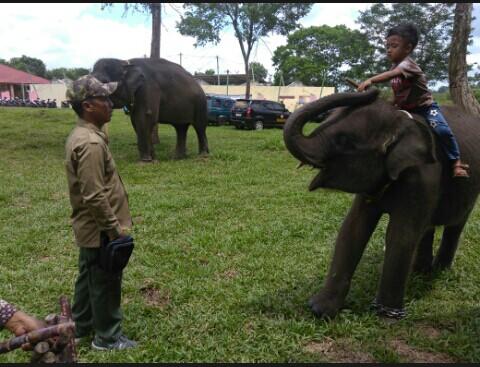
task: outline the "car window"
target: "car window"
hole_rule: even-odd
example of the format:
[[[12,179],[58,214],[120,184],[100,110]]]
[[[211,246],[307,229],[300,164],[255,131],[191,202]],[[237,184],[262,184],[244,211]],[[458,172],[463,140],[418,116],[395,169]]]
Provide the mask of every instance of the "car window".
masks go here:
[[[274,110],[283,112],[285,110],[284,106],[280,105],[282,104],[276,103],[271,103],[272,107],[270,107]]]
[[[237,100],[235,103],[235,108],[244,108],[248,107],[248,101],[244,100]]]
[[[276,111],[277,109],[276,104],[272,102],[264,102],[263,104],[265,108],[269,109],[270,110],[274,110]]]
[[[227,108],[230,108],[234,103],[234,101],[228,100],[224,100],[223,102],[223,106]]]
[[[214,99],[212,103],[212,106],[215,107],[221,107],[221,100],[217,99]]]

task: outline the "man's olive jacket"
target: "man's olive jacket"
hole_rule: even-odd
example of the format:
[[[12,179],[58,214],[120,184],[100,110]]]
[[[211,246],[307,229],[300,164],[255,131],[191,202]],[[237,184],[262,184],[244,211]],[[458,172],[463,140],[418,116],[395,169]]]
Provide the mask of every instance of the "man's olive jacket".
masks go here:
[[[100,231],[105,231],[110,238],[117,238],[121,233],[123,228],[130,229],[132,224],[128,203],[128,196],[116,168],[114,160],[108,147],[106,134],[92,123],[79,119],[76,126],[72,131],[67,139],[65,147],[66,157],[65,163],[71,204],[73,211],[71,216],[73,228],[77,245],[81,247],[100,247]]]

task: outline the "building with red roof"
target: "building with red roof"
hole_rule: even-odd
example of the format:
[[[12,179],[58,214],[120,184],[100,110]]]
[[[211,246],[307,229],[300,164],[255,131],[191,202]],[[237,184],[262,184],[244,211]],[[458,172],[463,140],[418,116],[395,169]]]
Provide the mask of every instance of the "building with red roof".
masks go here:
[[[0,64],[0,98],[12,98],[16,97],[33,100],[38,97],[35,89],[31,84],[50,84],[50,81],[44,78],[36,76],[3,64]]]

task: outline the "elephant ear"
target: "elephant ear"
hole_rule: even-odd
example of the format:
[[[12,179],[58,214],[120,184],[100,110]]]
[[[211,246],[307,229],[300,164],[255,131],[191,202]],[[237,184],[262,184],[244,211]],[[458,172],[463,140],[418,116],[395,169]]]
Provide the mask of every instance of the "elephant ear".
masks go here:
[[[427,126],[420,122],[410,118],[400,111],[395,111],[395,118],[394,122],[395,128],[394,132],[390,134],[382,146],[387,155],[386,162],[386,166],[389,177],[393,180],[397,179],[402,171],[410,167],[420,165],[432,163],[436,162],[435,146],[432,133]]]
[[[127,90],[128,97],[131,104],[134,104],[135,96],[138,89],[144,84],[145,78],[144,74],[141,69],[141,68],[135,65],[129,64],[124,65],[124,76],[122,81],[125,85],[125,89]]]

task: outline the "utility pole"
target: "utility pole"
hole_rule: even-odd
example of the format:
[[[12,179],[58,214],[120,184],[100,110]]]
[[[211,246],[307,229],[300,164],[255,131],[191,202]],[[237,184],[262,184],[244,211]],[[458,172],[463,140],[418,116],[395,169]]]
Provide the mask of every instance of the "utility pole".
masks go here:
[[[150,3],[150,7],[152,15],[152,34],[151,47],[151,51],[150,58],[160,58],[161,36],[161,3]]]
[[[182,53],[179,53],[180,61],[180,66],[182,66]]]
[[[216,58],[217,62],[217,84],[220,85],[220,81],[219,68],[219,58],[217,54]]]
[[[229,94],[228,95],[229,80],[229,71],[228,68],[226,72],[227,74],[227,78],[226,82],[227,88],[227,97]]]

